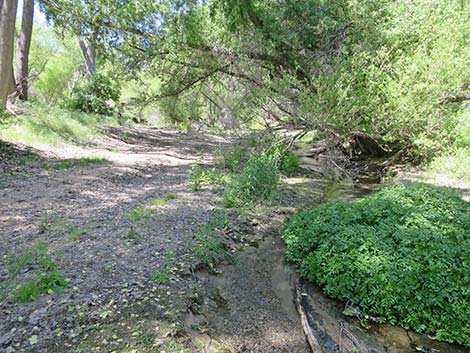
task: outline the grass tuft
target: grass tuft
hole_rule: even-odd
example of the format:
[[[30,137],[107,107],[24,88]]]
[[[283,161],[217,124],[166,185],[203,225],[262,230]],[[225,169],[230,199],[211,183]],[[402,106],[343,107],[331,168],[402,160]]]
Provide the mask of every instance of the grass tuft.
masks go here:
[[[79,167],[85,167],[94,164],[104,163],[104,162],[108,161],[106,158],[95,156],[91,157],[84,157],[76,159],[72,159],[64,160],[63,161],[50,164],[49,168],[52,169],[58,170],[62,170]]]

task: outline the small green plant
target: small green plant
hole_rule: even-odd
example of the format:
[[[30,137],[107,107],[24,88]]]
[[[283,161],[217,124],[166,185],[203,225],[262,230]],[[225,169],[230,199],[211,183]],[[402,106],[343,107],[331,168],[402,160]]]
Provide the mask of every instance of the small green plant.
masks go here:
[[[298,170],[299,166],[299,159],[295,154],[290,151],[287,151],[282,155],[280,163],[280,171],[287,175],[293,175]]]
[[[66,231],[68,233],[69,237],[70,240],[77,241],[79,240],[81,236],[85,235],[87,232],[87,231],[75,225],[71,224],[67,224]]]
[[[166,197],[167,200],[172,200],[176,199],[176,194],[174,193],[169,193]]]
[[[151,202],[151,206],[150,207],[154,209],[157,209],[164,206],[165,204],[165,200],[161,199],[156,199]]]
[[[190,176],[190,182],[192,190],[197,191],[201,190],[203,185],[211,185],[218,186],[224,183],[224,175],[217,172],[215,168],[208,170],[204,169],[199,163],[194,163],[191,167],[189,172]]]
[[[122,238],[125,240],[133,242],[136,242],[142,239],[142,235],[137,232],[134,227],[131,227],[127,232]]]
[[[154,213],[152,209],[141,206],[140,206],[131,210],[128,215],[130,220],[135,222],[150,218],[153,214]]]
[[[162,267],[152,273],[151,276],[152,280],[158,284],[164,285],[169,283],[172,272],[175,270],[174,261],[175,263],[175,255],[174,251],[171,250],[166,253],[165,258],[164,258]]]
[[[289,219],[283,230],[283,238],[287,246],[286,257],[296,264],[303,276],[321,286],[327,295],[346,301],[359,308],[363,314],[383,318],[386,322],[414,330],[419,333],[430,333],[438,339],[470,346],[469,278],[470,268],[470,203],[463,200],[454,192],[425,185],[411,185],[386,188],[376,194],[360,200],[328,203],[300,212]]]
[[[20,302],[25,302],[32,301],[44,294],[60,293],[64,289],[68,287],[68,283],[56,268],[55,262],[53,260],[51,254],[42,242],[38,246],[17,257],[15,256],[11,257],[8,267],[11,279],[14,280],[26,266],[36,267],[33,272],[34,277],[16,288],[12,291],[12,295],[15,301]]]
[[[43,232],[50,231],[61,232],[67,234],[70,240],[78,240],[81,236],[86,234],[88,231],[68,222],[57,214],[53,212],[48,211],[43,214],[39,219],[37,225],[40,233],[45,233]]]
[[[40,233],[43,233],[47,231],[57,225],[63,223],[63,221],[56,213],[52,212],[45,212],[39,219],[37,225]]]
[[[158,270],[153,272],[151,276],[153,281],[158,284],[165,285],[163,284],[168,284],[170,281],[170,274],[167,268],[163,269],[165,270]]]
[[[241,167],[245,160],[246,151],[242,146],[233,150],[218,149],[216,152],[216,165],[221,169],[227,169],[232,172],[238,171]]]
[[[211,220],[196,233],[193,236],[194,245],[193,250],[196,256],[210,271],[214,271],[216,267],[221,261],[226,260],[232,263],[234,262],[234,258],[224,247],[219,234],[231,228],[232,227],[224,212],[216,212]]]
[[[102,157],[92,156],[94,157],[86,157],[75,159],[71,159],[51,164],[50,167],[51,169],[60,170],[68,169],[72,168],[81,167],[85,167],[92,164],[102,163],[107,161],[107,159]]]

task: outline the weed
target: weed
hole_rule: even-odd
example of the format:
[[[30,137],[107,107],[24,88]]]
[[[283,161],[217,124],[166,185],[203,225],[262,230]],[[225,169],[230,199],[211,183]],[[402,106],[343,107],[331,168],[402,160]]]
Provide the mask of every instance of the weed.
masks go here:
[[[197,191],[201,190],[203,185],[211,185],[218,186],[224,183],[224,175],[217,173],[215,167],[209,170],[205,170],[200,164],[194,163],[191,167],[189,172],[190,176],[190,182],[192,190]]]
[[[169,283],[171,274],[174,269],[175,255],[174,251],[171,250],[167,252],[165,257],[163,261],[163,265],[161,269],[154,271],[151,275],[152,280],[158,284],[164,285]]]
[[[18,288],[13,291],[13,296],[16,302],[27,302],[32,301],[44,294],[48,294],[59,293],[68,287],[68,283],[64,278],[57,270],[53,270],[47,273],[45,273],[39,270],[34,271],[35,278],[26,282]]]
[[[60,224],[63,222],[59,216],[56,213],[52,212],[45,212],[39,219],[37,225],[40,233],[43,233],[47,231],[53,227],[58,224]]]
[[[81,228],[66,221],[54,212],[45,212],[40,218],[37,225],[40,233],[43,233],[47,231],[59,231],[68,234],[69,239],[74,240],[79,240],[80,236],[81,236],[87,233],[87,231]]]
[[[165,200],[161,199],[156,199],[151,202],[151,207],[154,209],[158,209],[156,208],[163,207],[165,204]]]
[[[62,170],[79,167],[85,167],[92,164],[102,163],[107,161],[107,159],[102,157],[92,156],[94,157],[86,157],[75,159],[70,159],[55,163],[51,164],[49,167],[50,169],[61,170]]]
[[[123,237],[124,240],[135,241],[137,241],[141,239],[143,237],[133,228],[135,227],[131,227],[128,231]]]
[[[174,193],[169,193],[166,197],[167,200],[172,200],[176,199],[176,194]]]
[[[68,283],[58,271],[49,251],[45,245],[41,243],[34,248],[27,251],[18,257],[14,256],[10,258],[8,267],[11,280],[14,280],[26,266],[38,267],[33,271],[34,277],[16,288],[12,291],[12,295],[15,301],[20,302],[25,302],[34,300],[44,294],[58,293],[68,287]]]
[[[226,216],[225,213],[220,212],[215,214],[214,218],[201,228],[197,233],[193,235],[194,244],[193,251],[196,256],[210,271],[214,271],[218,263],[224,260],[227,260],[232,263],[234,262],[234,258],[224,247],[220,239],[219,234],[221,231],[225,231],[231,227],[231,225]]]
[[[87,231],[77,226],[72,224],[68,224],[67,227],[67,232],[69,235],[69,239],[75,241],[79,240],[81,236],[85,235],[87,232]]]
[[[166,269],[162,270],[158,270],[153,272],[151,276],[153,281],[158,284],[165,285],[163,284],[168,284],[170,281],[170,274],[168,270]]]
[[[129,212],[129,218],[130,220],[135,222],[150,218],[153,214],[153,210],[145,207],[140,206],[133,209]]]

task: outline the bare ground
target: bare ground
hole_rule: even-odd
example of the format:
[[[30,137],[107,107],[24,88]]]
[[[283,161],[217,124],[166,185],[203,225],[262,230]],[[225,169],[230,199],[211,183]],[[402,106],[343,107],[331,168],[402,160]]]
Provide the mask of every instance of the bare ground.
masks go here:
[[[18,153],[17,146],[7,146],[1,150],[2,158],[0,178],[0,278],[3,290],[3,298],[0,304],[0,352],[211,352],[308,352],[305,340],[293,306],[289,275],[282,266],[276,270],[273,266],[282,263],[282,244],[276,230],[282,220],[282,216],[276,218],[276,211],[263,219],[254,215],[236,216],[237,231],[224,239],[230,249],[261,244],[263,251],[246,251],[238,255],[237,265],[222,265],[220,277],[199,271],[200,265],[193,252],[192,235],[212,218],[214,209],[220,206],[220,195],[207,188],[197,192],[192,191],[188,182],[188,170],[195,161],[212,164],[215,148],[228,145],[230,141],[211,136],[182,134],[172,130],[141,128],[108,128],[105,136],[86,147],[53,148],[41,146],[26,150],[21,160],[11,161]],[[15,286],[31,277],[35,269],[34,265],[27,266],[16,280],[11,279],[8,269],[11,260],[39,242],[43,242],[51,252],[58,269],[71,285],[61,293],[45,295],[30,303],[14,303],[11,294]],[[105,162],[60,170],[54,168],[62,161],[91,156],[107,158]],[[137,208],[151,205],[156,200],[161,200],[151,216],[132,221],[130,213]],[[312,189],[310,181],[292,179],[294,190],[307,189],[315,203],[319,198],[318,187]],[[152,280],[152,273],[169,267],[171,271],[170,284],[159,284]]]

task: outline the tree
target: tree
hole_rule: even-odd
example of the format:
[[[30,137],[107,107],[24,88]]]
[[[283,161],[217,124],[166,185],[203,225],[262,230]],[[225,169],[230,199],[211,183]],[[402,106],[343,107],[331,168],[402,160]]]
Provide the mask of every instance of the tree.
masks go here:
[[[0,0],[0,110],[5,109],[8,95],[10,90],[12,70],[13,61],[14,39],[17,5],[17,0]]]
[[[28,87],[29,65],[29,54],[31,43],[33,25],[34,9],[34,0],[24,0],[22,17],[21,30],[18,40],[16,56],[17,64],[17,73],[16,83],[19,94],[19,98],[23,100],[28,100]]]

